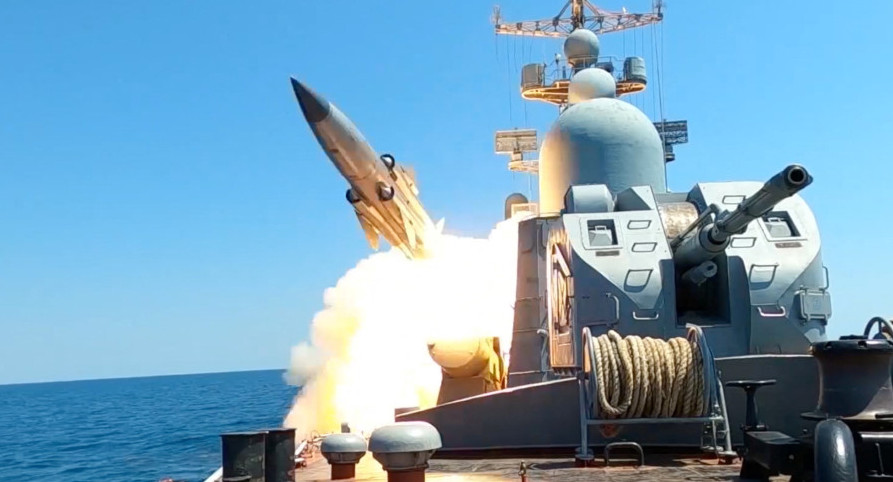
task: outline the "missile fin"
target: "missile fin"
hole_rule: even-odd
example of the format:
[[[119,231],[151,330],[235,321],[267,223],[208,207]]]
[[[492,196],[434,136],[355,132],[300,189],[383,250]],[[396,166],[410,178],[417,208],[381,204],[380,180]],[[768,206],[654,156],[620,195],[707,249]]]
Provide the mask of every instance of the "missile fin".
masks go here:
[[[379,249],[380,235],[379,231],[372,225],[364,215],[359,212],[356,212],[357,217],[366,237],[366,238],[372,249],[377,251]]]
[[[403,222],[405,232],[411,249],[416,249],[417,245],[417,235],[411,223],[407,214],[402,207],[399,210],[402,222]]]
[[[419,190],[416,184],[415,175],[414,171],[411,167],[405,166],[399,166],[399,173],[396,169],[392,176],[393,178],[415,196],[418,196]]]

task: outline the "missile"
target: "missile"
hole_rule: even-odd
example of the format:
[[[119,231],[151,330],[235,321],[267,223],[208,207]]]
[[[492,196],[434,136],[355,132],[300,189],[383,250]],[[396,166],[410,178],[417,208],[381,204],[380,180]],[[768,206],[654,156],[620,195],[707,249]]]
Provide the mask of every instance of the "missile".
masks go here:
[[[323,150],[349,185],[346,195],[347,201],[351,204],[368,241],[374,250],[378,250],[380,237],[384,237],[390,245],[398,249],[410,259],[427,257],[425,238],[431,233],[442,229],[442,225],[435,226],[420,201],[413,171],[398,164],[390,153],[378,155],[356,127],[337,107],[296,79],[291,78],[291,84],[301,110],[312,131]]]

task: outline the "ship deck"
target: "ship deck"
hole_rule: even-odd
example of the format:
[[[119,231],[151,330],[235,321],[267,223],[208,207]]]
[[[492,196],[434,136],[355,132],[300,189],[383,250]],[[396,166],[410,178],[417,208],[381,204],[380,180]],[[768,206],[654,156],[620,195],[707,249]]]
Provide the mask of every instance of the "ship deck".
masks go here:
[[[722,464],[710,459],[678,458],[667,456],[649,455],[644,467],[639,468],[627,464],[608,467],[600,466],[581,468],[575,466],[572,458],[549,458],[458,460],[435,459],[430,461],[425,479],[435,481],[454,481],[465,480],[481,482],[523,481],[519,472],[522,462],[526,465],[526,480],[531,481],[559,480],[572,482],[577,481],[601,481],[624,482],[655,480],[672,482],[677,481],[737,481],[740,464]],[[313,460],[304,468],[296,469],[295,481],[330,481],[330,467],[321,456]],[[357,466],[355,481],[387,481],[387,475],[368,452]],[[784,476],[771,480],[787,480]]]

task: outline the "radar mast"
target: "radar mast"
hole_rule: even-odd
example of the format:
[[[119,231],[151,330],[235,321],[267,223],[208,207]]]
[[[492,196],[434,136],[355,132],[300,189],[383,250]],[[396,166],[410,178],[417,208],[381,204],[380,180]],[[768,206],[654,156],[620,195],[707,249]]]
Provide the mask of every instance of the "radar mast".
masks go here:
[[[496,35],[548,38],[567,38],[577,29],[589,30],[597,35],[627,31],[661,23],[664,16],[664,4],[662,0],[653,0],[651,12],[643,13],[632,13],[623,8],[618,12],[600,8],[588,0],[568,0],[555,16],[537,20],[510,22],[503,19],[501,9],[498,5],[494,7],[491,19]],[[622,59],[610,56],[598,56],[590,58],[563,59],[556,54],[554,61],[546,63],[530,63],[521,68],[520,94],[523,100],[545,102],[558,107],[560,112],[568,106],[568,90],[572,76],[581,69],[593,67],[605,70],[615,76],[617,97],[644,92],[647,85],[644,57],[633,56]],[[497,131],[494,139],[495,153],[510,155],[508,166],[510,171],[532,174],[538,173],[538,160],[527,156],[538,151],[539,145],[536,130],[526,128]],[[661,108],[654,124],[663,142],[666,162],[675,160],[673,145],[688,142],[687,121],[667,122],[663,115],[663,104],[660,76],[660,62],[654,61],[658,75],[658,96]],[[619,69],[614,64],[621,64]],[[619,75],[614,75],[616,69]]]

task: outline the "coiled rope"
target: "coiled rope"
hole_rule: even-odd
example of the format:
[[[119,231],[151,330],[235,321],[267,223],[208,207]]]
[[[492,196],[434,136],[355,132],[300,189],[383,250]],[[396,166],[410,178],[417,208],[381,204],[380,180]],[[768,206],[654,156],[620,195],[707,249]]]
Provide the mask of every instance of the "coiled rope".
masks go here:
[[[667,340],[634,336],[622,337],[612,329],[606,334],[591,338],[590,347],[593,354],[599,411],[597,415],[600,419],[641,418],[693,417],[705,415],[704,383],[705,384],[703,355],[697,341],[697,335],[690,329],[688,339],[679,337]],[[590,358],[586,357],[587,369]]]

